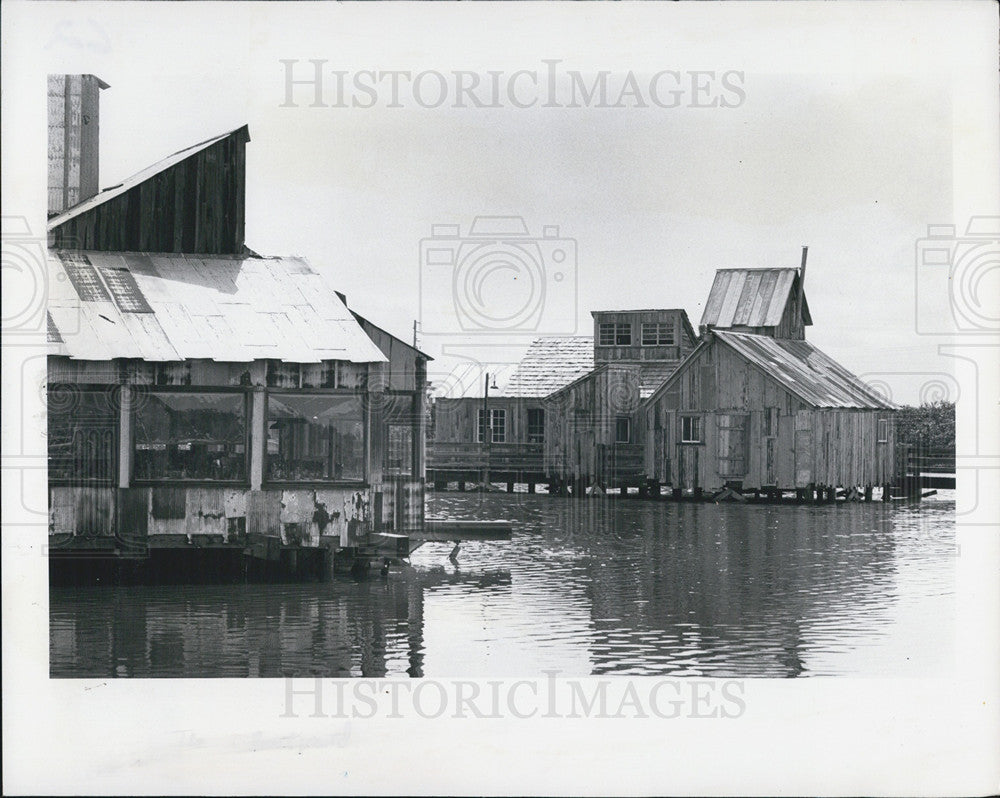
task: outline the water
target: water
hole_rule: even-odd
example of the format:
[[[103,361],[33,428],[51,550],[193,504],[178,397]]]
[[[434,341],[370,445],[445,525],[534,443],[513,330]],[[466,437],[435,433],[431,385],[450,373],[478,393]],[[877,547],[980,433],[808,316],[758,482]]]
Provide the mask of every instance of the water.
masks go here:
[[[955,568],[954,501],[933,500],[910,506],[871,504],[795,506],[680,504],[625,500],[580,500],[534,495],[437,494],[429,498],[428,515],[445,518],[511,519],[516,525],[512,542],[463,544],[457,566],[447,559],[451,544],[427,544],[412,555],[412,566],[358,582],[345,575],[325,584],[53,588],[50,597],[50,670],[53,677],[416,676],[534,676],[549,668],[563,675],[622,674],[789,677],[817,675],[928,676],[947,674],[953,664]]]

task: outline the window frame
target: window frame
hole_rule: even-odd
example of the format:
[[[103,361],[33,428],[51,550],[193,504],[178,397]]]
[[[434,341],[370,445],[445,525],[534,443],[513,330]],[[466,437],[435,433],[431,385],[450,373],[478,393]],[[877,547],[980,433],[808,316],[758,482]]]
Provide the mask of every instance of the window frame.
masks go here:
[[[599,322],[598,331],[598,345],[606,347],[617,347],[632,346],[633,335],[632,334],[632,324],[629,322]],[[611,331],[611,342],[608,343],[605,335],[609,327]],[[627,341],[618,339],[622,335],[627,335]]]
[[[645,347],[675,346],[676,344],[673,322],[642,322],[640,326],[640,346]],[[647,337],[646,333],[648,328],[654,328],[653,342],[647,344]],[[667,337],[661,341],[661,329],[665,332]]]
[[[490,420],[489,429],[491,430],[490,441],[490,445],[506,443],[506,408],[488,408],[490,415]],[[481,422],[484,409],[481,407],[477,408],[476,427],[476,443],[481,444],[485,443],[485,427]],[[495,417],[502,418],[502,424],[503,438],[500,440],[495,440],[497,425],[492,422]]]
[[[263,488],[279,488],[286,489],[299,487],[314,488],[318,486],[345,487],[365,487],[369,486],[370,466],[370,454],[369,439],[371,422],[365,391],[356,389],[310,388],[266,388],[263,392],[263,425],[260,430],[262,459],[261,477]],[[268,454],[267,449],[270,395],[278,396],[283,395],[321,397],[353,397],[358,399],[362,412],[362,477],[358,479],[303,479],[277,480],[268,477]],[[388,434],[386,430],[386,445],[388,448]]]
[[[545,433],[545,408],[528,408],[526,411],[526,418],[525,422],[526,428],[526,442],[532,444],[539,444],[544,443]],[[541,422],[533,424],[532,417],[533,414],[540,414]]]
[[[615,419],[615,435],[614,440],[615,444],[630,444],[633,442],[632,427],[632,419],[628,416],[618,415]],[[624,422],[626,430],[626,439],[621,441],[619,434],[619,426]]]
[[[680,430],[679,435],[679,443],[683,445],[700,445],[704,444],[704,433],[703,416],[700,414],[686,414],[679,417]],[[690,435],[685,434],[685,424],[690,422],[693,431],[695,422],[697,423],[697,432]]]
[[[780,408],[776,407],[765,407],[763,411],[762,426],[762,439],[773,439],[778,437],[779,418],[780,414]]]
[[[242,386],[173,386],[144,385],[130,387],[144,389],[144,393],[151,395],[160,394],[230,394],[242,396],[244,416],[244,478],[235,480],[214,480],[201,477],[187,479],[174,477],[136,478],[135,473],[137,461],[136,452],[136,416],[140,409],[133,396],[130,404],[129,431],[130,444],[129,485],[134,486],[234,487],[249,488],[251,479],[251,450],[253,438],[253,426],[251,397],[253,388]]]
[[[884,417],[877,418],[876,437],[877,444],[885,444],[889,443],[891,429],[890,428],[891,419]]]
[[[54,487],[118,487],[121,466],[121,426],[122,422],[121,391],[132,386],[115,383],[77,383],[65,381],[46,382],[46,457],[47,485]],[[107,395],[109,400],[117,407],[113,431],[111,461],[111,474],[109,478],[81,477],[53,477],[49,464],[51,457],[48,446],[50,440],[49,431],[50,418],[48,408],[49,393],[53,386],[66,385],[82,393],[101,393]]]

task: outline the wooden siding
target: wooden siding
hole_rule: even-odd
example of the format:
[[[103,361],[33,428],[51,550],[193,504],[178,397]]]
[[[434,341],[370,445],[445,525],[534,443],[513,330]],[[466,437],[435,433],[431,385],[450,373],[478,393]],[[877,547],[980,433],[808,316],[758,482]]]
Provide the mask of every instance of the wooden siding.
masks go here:
[[[812,408],[763,371],[715,340],[686,363],[672,387],[647,406],[642,424],[650,441],[644,460],[647,477],[675,487],[717,489],[731,481],[742,482],[744,488],[768,487],[793,488],[814,484],[840,486],[882,484],[893,480],[895,473],[895,429],[890,422],[888,442],[877,443],[878,419],[892,417],[892,411],[849,408]],[[681,443],[681,426],[684,415],[701,417],[701,442]],[[768,414],[776,420],[768,434]]]
[[[642,447],[646,431],[640,423],[639,403],[640,366],[636,364],[608,364],[550,397],[550,410],[545,439],[545,463],[552,476],[562,479],[583,479],[605,485],[633,480],[642,475],[643,469]],[[632,438],[628,444],[616,442],[616,420],[622,416],[630,419]]]
[[[71,249],[165,253],[242,254],[244,250],[245,202],[245,145],[249,138],[246,128],[241,128],[208,147],[182,160],[119,194],[64,222],[50,231],[50,246]]]
[[[673,310],[645,310],[643,311],[602,311],[594,313],[594,360],[596,365],[626,361],[680,361],[693,349],[696,343],[691,333],[689,324],[683,311]],[[642,346],[642,323],[667,323],[672,326],[674,341],[672,346]],[[600,325],[603,323],[629,324],[631,328],[632,344],[628,346],[601,346],[600,341]]]
[[[478,441],[478,413],[483,407],[483,397],[465,397],[461,398],[436,398],[433,403],[433,443],[474,443]],[[506,413],[506,444],[528,444],[528,410],[542,409],[545,413],[545,427],[547,435],[550,412],[545,400],[490,396],[487,401],[489,410],[503,409]]]

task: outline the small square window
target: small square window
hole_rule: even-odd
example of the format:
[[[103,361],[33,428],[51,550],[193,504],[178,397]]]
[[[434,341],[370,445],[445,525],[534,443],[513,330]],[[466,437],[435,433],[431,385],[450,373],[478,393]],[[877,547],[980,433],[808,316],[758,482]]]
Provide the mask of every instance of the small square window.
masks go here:
[[[701,416],[685,416],[681,418],[681,443],[699,443],[702,441]]]
[[[641,334],[641,340],[642,346],[672,346],[674,342],[673,326],[667,322],[642,323]]]
[[[599,325],[598,346],[630,346],[632,342],[631,325],[627,323],[603,322]]]

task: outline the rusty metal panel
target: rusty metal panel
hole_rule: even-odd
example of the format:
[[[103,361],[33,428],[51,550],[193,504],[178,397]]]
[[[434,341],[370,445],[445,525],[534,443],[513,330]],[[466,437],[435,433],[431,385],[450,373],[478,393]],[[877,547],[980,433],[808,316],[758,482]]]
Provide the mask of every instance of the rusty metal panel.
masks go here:
[[[766,374],[779,382],[788,390],[815,407],[831,407],[877,409],[894,409],[894,405],[837,362],[806,341],[777,339],[766,336],[715,330],[715,335],[749,361],[759,366]]]
[[[246,531],[248,535],[259,535],[280,536],[281,491],[253,490],[247,494],[246,505]]]
[[[150,360],[210,359],[232,363],[267,358],[311,364],[334,359],[359,363],[386,362],[386,358],[343,303],[306,262],[298,258],[216,257],[86,251],[70,253],[52,250],[49,258],[53,352],[84,360],[135,358]]]

